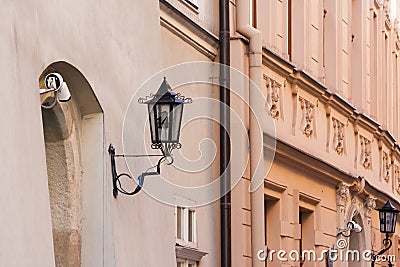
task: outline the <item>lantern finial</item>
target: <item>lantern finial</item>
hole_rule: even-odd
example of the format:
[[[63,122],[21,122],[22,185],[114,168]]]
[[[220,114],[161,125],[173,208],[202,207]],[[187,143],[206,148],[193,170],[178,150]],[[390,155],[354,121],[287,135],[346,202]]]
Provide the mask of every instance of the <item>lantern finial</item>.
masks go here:
[[[156,96],[162,96],[169,92],[171,89],[171,88],[166,79],[166,76],[165,78],[164,76],[163,81],[158,90],[156,94]]]

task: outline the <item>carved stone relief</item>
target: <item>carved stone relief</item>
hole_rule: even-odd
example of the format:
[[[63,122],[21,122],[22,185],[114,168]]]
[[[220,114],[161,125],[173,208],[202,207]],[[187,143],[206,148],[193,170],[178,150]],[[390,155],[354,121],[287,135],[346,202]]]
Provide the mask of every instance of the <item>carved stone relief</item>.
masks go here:
[[[389,156],[388,153],[384,152],[383,151],[382,168],[382,175],[385,181],[389,183],[391,171],[391,161]]]
[[[372,165],[372,158],[371,141],[365,137],[364,137],[360,135],[361,153],[360,161],[362,166],[366,169],[371,169]]]
[[[366,215],[367,217],[371,217],[371,213],[376,207],[376,199],[378,199],[371,196],[367,196],[365,200],[364,205],[366,209]]]
[[[271,78],[270,77],[264,76],[265,81],[266,79],[267,98],[267,102],[269,110],[269,112],[272,118],[277,119],[281,118],[282,117],[281,110],[281,96],[282,84],[278,83],[277,81]],[[285,82],[283,86],[284,88],[285,86]]]
[[[311,137],[314,133],[314,105],[310,102],[309,101],[304,99],[304,98],[299,97],[300,105],[302,112],[302,116],[301,129],[303,133],[306,137]]]
[[[345,151],[345,136],[344,129],[345,125],[338,120],[334,118],[332,118],[334,133],[333,145],[333,149],[339,154],[337,155],[343,155]]]
[[[346,227],[348,221],[353,219],[355,216],[360,215],[361,219],[363,220],[362,224],[365,227],[370,226],[371,217],[371,213],[376,207],[376,198],[368,194],[364,189],[365,183],[365,179],[359,176],[353,184],[340,183],[336,192],[337,194],[337,203],[339,211],[338,215],[339,223],[339,229]],[[369,232],[369,228],[365,231]]]
[[[396,187],[397,193],[400,194],[400,168],[396,163],[394,166],[394,180]]]

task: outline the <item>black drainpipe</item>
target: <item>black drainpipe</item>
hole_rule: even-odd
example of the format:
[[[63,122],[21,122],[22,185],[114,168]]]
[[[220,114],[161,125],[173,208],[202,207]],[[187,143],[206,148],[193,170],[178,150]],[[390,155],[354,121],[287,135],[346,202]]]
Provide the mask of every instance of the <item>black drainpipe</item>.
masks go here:
[[[219,7],[220,29],[220,75],[220,149],[220,172],[221,176],[220,183],[220,190],[222,194],[220,201],[220,212],[221,234],[221,267],[231,267],[231,196],[230,192],[231,180],[231,172],[228,165],[230,160],[230,139],[229,135],[230,131],[230,94],[229,90],[230,86],[230,72],[229,68],[230,64],[230,40],[229,17],[229,0],[219,0]]]

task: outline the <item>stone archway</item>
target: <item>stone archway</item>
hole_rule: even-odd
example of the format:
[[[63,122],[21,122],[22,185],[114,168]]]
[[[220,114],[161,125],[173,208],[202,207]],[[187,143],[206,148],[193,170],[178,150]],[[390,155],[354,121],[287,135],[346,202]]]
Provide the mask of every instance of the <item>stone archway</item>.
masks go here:
[[[368,266],[368,262],[363,259],[363,252],[366,250],[371,250],[371,212],[375,207],[376,203],[376,199],[370,195],[364,190],[365,182],[364,178],[360,177],[355,180],[356,181],[352,184],[341,183],[338,187],[337,192],[337,203],[338,209],[337,213],[338,219],[338,229],[345,229],[349,221],[353,220],[362,227],[362,232],[358,233],[352,232],[351,236],[346,240],[348,245],[345,252],[349,250],[355,250],[359,251],[359,260],[355,261],[349,261],[345,259],[338,262],[338,266],[342,267],[353,266],[351,267]],[[338,238],[345,238],[339,235]]]
[[[82,242],[81,235],[82,231],[81,178],[81,164],[80,153],[78,149],[80,142],[79,132],[80,124],[80,120],[75,118],[77,114],[70,110],[76,105],[75,101],[70,102],[60,104],[50,110],[43,110],[42,114],[45,143],[47,171],[51,213],[54,251],[56,266],[81,266],[81,248]]]
[[[57,72],[62,75],[70,90],[73,99],[65,103],[59,103],[52,109],[48,110],[42,109],[43,128],[46,151],[46,158],[52,222],[54,251],[56,266],[106,266],[104,246],[112,246],[112,240],[105,241],[106,236],[112,236],[105,233],[111,231],[111,224],[106,225],[105,214],[108,205],[103,193],[106,189],[104,173],[104,156],[105,158],[103,111],[90,85],[82,73],[73,66],[65,62],[55,62],[47,67],[39,77],[39,85],[43,88],[44,77],[51,72]]]

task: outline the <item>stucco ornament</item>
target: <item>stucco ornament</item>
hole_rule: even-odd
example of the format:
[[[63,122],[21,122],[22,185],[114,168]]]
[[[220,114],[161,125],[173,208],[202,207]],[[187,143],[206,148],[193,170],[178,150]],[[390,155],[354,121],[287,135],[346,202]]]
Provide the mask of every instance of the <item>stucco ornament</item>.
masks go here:
[[[299,100],[301,104],[302,115],[302,119],[301,128],[303,130],[303,134],[308,137],[312,136],[314,132],[313,126],[314,114],[314,105],[310,102],[306,100],[303,98],[299,97]]]
[[[338,187],[337,192],[336,190],[337,198],[337,205],[340,206],[345,207],[347,203],[350,199],[350,185],[343,183],[341,183]]]
[[[277,119],[281,116],[281,111],[280,91],[282,87],[282,85],[275,80],[269,77],[265,76],[264,77],[265,81],[266,79],[267,98],[267,102],[269,110],[269,112],[272,118]]]
[[[399,166],[395,164],[394,167],[394,180],[396,184],[396,189],[399,195],[400,193],[400,168]]]
[[[362,166],[366,169],[370,169],[372,166],[372,160],[371,141],[364,137],[360,135],[361,151],[361,162]]]
[[[365,187],[365,178],[361,176],[360,176],[356,178],[354,183],[351,186],[350,184],[351,191],[352,193],[357,195],[362,193],[364,191]]]
[[[383,177],[386,182],[389,182],[390,178],[390,174],[391,164],[390,159],[388,153],[384,152],[383,153],[383,167],[382,165],[383,171]]]
[[[365,213],[367,217],[371,217],[371,211],[375,209],[376,207],[376,199],[378,199],[369,195],[365,198],[364,205],[365,209]]]
[[[345,146],[344,129],[345,125],[338,120],[334,118],[332,118],[333,125],[334,131],[333,147],[335,151],[336,151],[338,155],[343,155]]]

